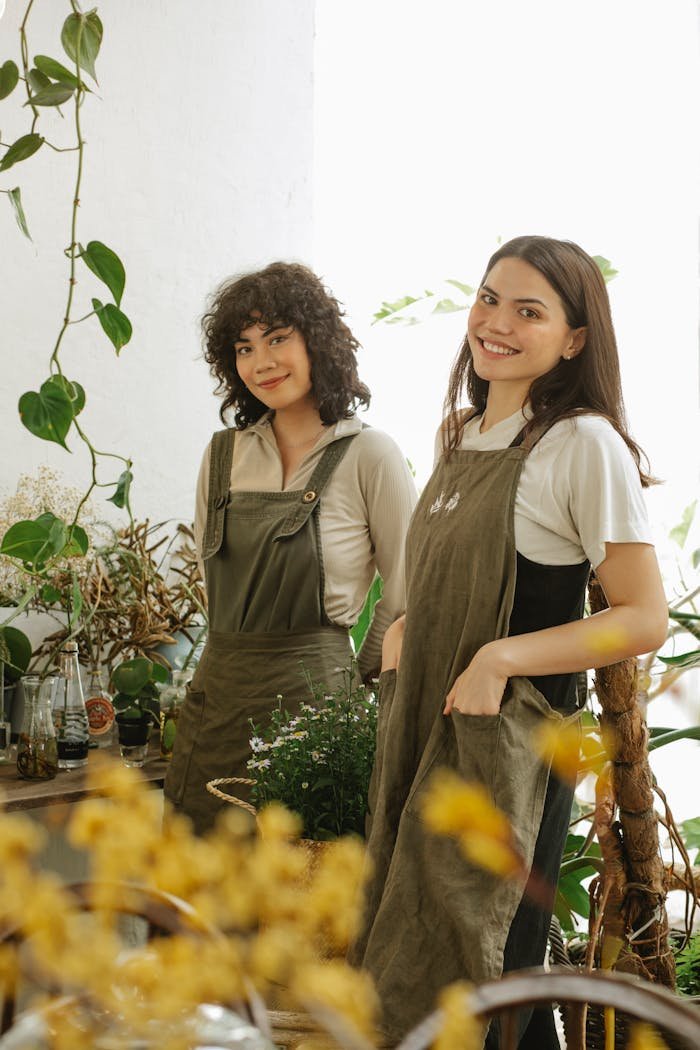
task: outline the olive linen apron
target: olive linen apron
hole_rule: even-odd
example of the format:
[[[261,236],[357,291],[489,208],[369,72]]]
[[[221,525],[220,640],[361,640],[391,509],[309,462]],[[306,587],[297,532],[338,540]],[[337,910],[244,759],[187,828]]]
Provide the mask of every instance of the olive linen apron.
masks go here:
[[[566,713],[556,710],[527,677],[509,678],[499,715],[441,714],[448,691],[482,645],[508,635],[516,588],[517,564],[514,534],[515,497],[523,462],[542,433],[534,433],[524,440],[522,434],[505,450],[458,450],[439,462],[418,503],[407,536],[407,614],[400,669],[381,674],[377,755],[370,792],[369,851],[374,870],[368,887],[366,927],[351,952],[351,961],[372,972],[382,1004],[382,1031],[389,1041],[397,1041],[433,1008],[438,990],[459,978],[479,982],[501,975],[508,932],[522,898],[522,885],[495,877],[470,863],[453,840],[430,833],[421,820],[421,802],[432,772],[441,767],[453,768],[467,780],[483,783],[510,819],[520,851],[531,866],[548,792],[556,783],[530,745],[532,732],[546,720],[562,725],[578,718],[575,675],[554,685]],[[567,566],[571,599],[568,611],[558,610],[559,622],[580,617],[588,566],[586,562],[572,574]],[[556,866],[561,856],[571,800],[571,789],[563,788],[565,822],[559,821]],[[552,625],[545,609],[519,619],[530,630]],[[556,585],[556,567],[542,566],[548,571],[547,583]]]
[[[280,694],[285,709],[296,714],[301,703],[312,699],[306,675],[330,691],[341,683],[341,669],[348,667],[353,656],[347,630],[331,625],[324,612],[324,578],[319,525],[319,506],[325,487],[354,437],[341,438],[327,446],[304,491],[228,492],[235,430],[215,433],[211,448],[207,521],[203,541],[210,624],[207,642],[179,717],[175,746],[163,790],[176,809],[190,817],[198,834],[211,827],[224,803],[206,791],[206,781],[221,777],[246,777],[252,722],[265,726]]]

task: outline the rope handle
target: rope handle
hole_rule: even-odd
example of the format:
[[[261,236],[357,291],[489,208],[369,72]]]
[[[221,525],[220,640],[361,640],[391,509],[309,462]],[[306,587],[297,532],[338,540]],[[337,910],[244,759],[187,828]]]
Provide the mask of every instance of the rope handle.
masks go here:
[[[240,784],[253,785],[257,782],[251,778],[230,777],[228,778],[220,778],[214,779],[206,783],[206,788],[210,793],[224,801],[234,804],[245,810],[254,816],[257,816],[257,811],[255,807],[249,803],[233,795],[224,792],[219,789],[218,785],[227,784]]]

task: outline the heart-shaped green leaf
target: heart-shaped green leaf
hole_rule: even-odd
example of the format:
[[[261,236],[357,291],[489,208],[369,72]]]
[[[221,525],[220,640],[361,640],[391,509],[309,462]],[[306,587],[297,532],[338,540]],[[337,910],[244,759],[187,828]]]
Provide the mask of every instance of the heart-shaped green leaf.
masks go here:
[[[25,214],[22,205],[20,187],[9,190],[8,195],[15,214],[16,221],[20,229],[27,238],[31,240],[31,236],[29,232]]]
[[[21,137],[10,146],[0,162],[0,172],[7,170],[16,163],[26,159],[31,156],[40,148],[44,141],[43,137],[36,133],[30,133]]]
[[[115,689],[119,692],[131,697],[137,696],[150,679],[153,665],[151,661],[144,657],[138,657],[131,660],[125,661],[118,665],[113,672],[112,679]]]
[[[89,540],[86,532],[81,526],[73,525],[68,534],[68,541],[64,552],[66,557],[79,556],[84,556],[87,552],[89,545]]]
[[[117,483],[117,487],[115,493],[110,497],[108,501],[113,502],[115,506],[121,509],[127,505],[129,496],[130,487],[133,480],[133,475],[130,470],[125,470],[120,476]]]
[[[73,403],[67,392],[57,383],[50,379],[41,385],[39,393],[33,391],[23,394],[19,401],[19,411],[22,422],[32,434],[40,438],[57,443],[67,449],[65,439],[74,417]]]
[[[108,287],[114,298],[115,302],[119,307],[125,284],[125,272],[123,264],[117,255],[109,248],[99,241],[91,241],[85,248],[80,250],[80,256],[91,271]]]
[[[103,304],[97,299],[92,299],[93,308],[103,329],[119,354],[121,348],[130,341],[132,334],[132,326],[127,316],[114,304]]]
[[[46,78],[48,85],[34,93],[28,101],[24,103],[25,106],[29,105],[43,107],[59,106],[69,100],[73,95],[75,90],[72,86],[68,86],[61,84],[53,84]]]
[[[64,523],[52,513],[48,512],[31,521],[28,520],[17,522],[7,530],[0,545],[1,553],[30,565],[36,570],[40,570],[49,559],[63,553],[68,541],[68,531]]]
[[[61,35],[61,43],[66,53],[81,69],[85,69],[96,82],[95,61],[100,48],[103,36],[103,27],[101,21],[94,10],[86,14],[72,14],[65,20]]]
[[[9,682],[15,682],[25,673],[30,661],[32,653],[32,646],[30,641],[23,631],[7,625],[0,627],[0,643],[3,651],[4,669],[4,679]]]
[[[73,410],[73,415],[78,416],[84,407],[86,398],[84,388],[78,382],[68,380],[65,376],[56,374],[50,377],[48,381],[58,386],[66,393],[70,400]]]
[[[6,98],[14,89],[18,82],[19,76],[19,71],[17,66],[12,60],[7,60],[0,68],[0,100]]]
[[[31,69],[28,73],[28,79],[32,93],[37,93],[50,86],[51,82],[50,78],[37,69]]]
[[[37,55],[34,60],[36,68],[47,77],[53,80],[75,88],[79,86],[79,82],[74,72],[70,71],[58,61],[47,56]],[[86,91],[85,85],[82,85]]]

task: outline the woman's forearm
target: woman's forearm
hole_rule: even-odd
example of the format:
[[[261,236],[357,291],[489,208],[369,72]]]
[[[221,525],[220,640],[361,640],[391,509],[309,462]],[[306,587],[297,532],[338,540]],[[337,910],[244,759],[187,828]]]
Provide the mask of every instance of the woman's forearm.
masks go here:
[[[496,672],[509,677],[518,675],[531,676],[571,673],[600,667],[659,648],[666,636],[666,622],[663,614],[658,610],[647,611],[634,607],[618,605],[584,619],[526,634],[499,639],[484,646],[481,655],[486,657]]]

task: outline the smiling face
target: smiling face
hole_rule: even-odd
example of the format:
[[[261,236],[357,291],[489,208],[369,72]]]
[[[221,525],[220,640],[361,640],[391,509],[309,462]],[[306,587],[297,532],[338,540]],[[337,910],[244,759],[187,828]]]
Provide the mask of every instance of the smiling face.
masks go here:
[[[314,404],[311,374],[311,365],[304,337],[292,326],[269,325],[262,321],[248,327],[241,332],[234,345],[238,375],[252,395],[269,408],[278,411],[305,403]]]
[[[488,273],[471,308],[468,323],[468,337],[476,375],[492,384],[507,384],[509,391],[524,401],[534,380],[551,371],[561,360],[574,357],[585,346],[586,328],[572,329],[568,324],[563,304],[555,290],[536,268],[519,258],[506,257],[499,260]]]

